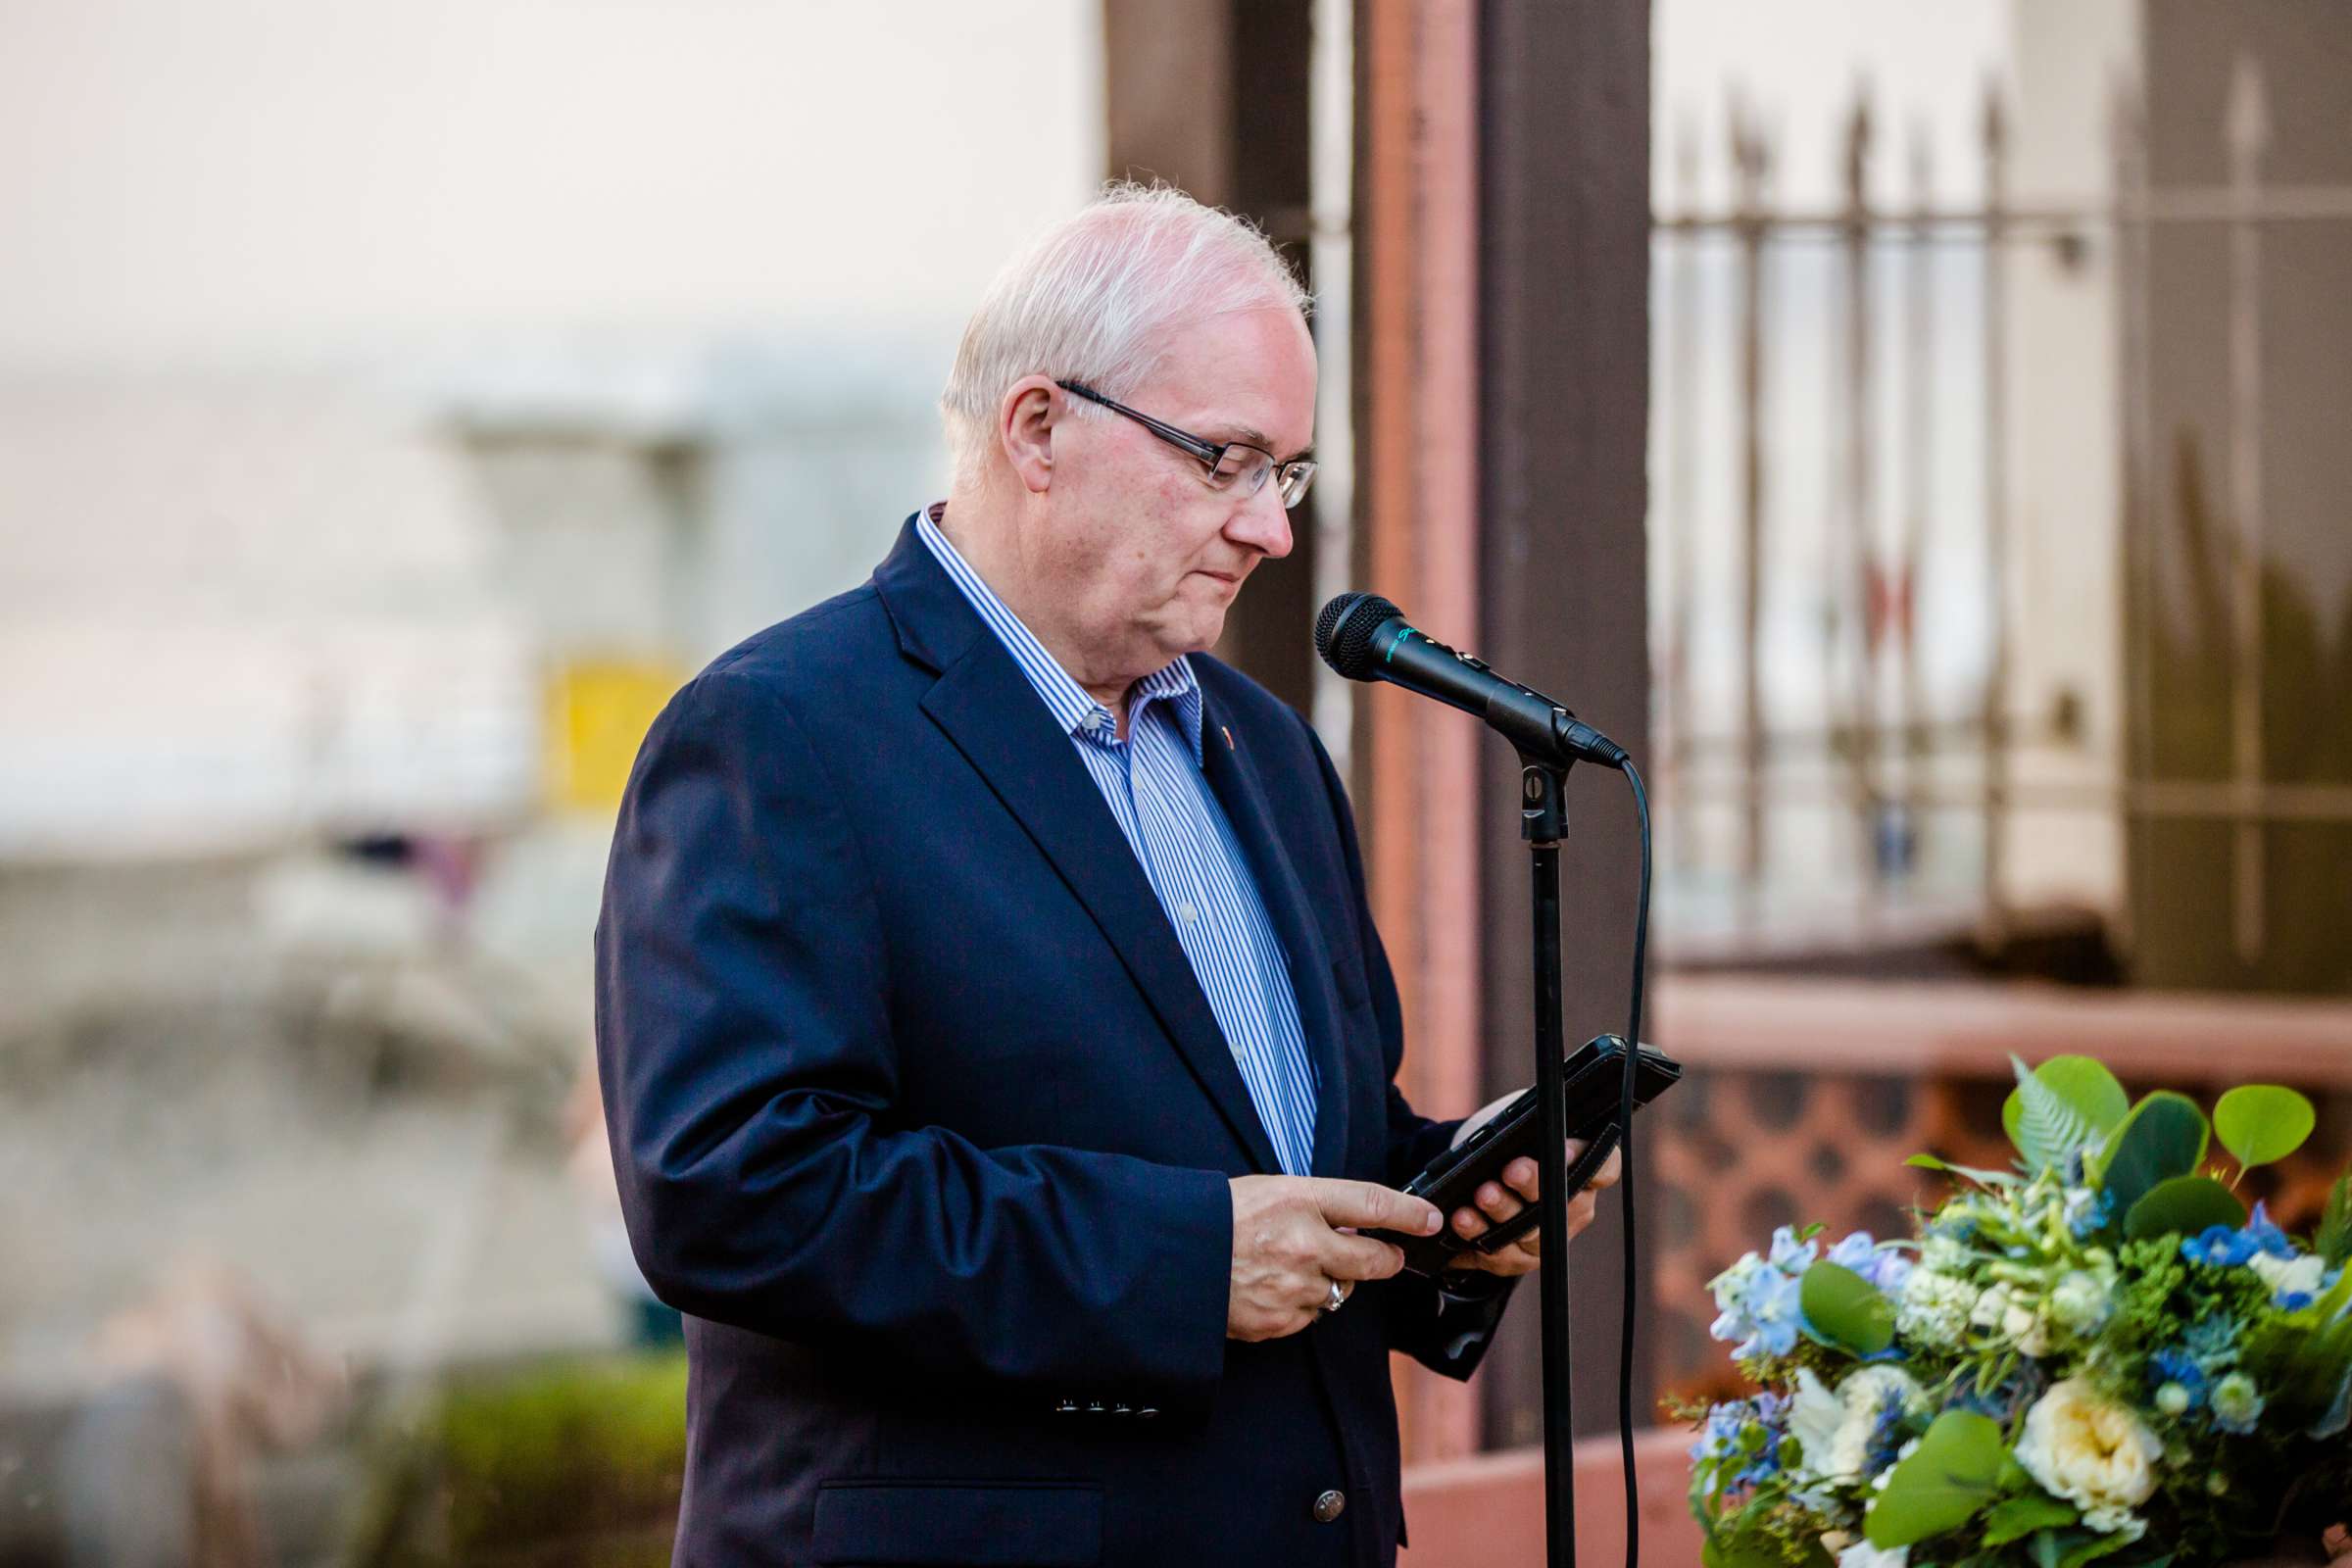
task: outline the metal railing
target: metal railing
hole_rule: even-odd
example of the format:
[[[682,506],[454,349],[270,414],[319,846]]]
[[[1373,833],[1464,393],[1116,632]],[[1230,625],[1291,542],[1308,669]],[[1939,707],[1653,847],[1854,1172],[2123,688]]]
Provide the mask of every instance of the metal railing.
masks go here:
[[[2264,829],[2284,822],[2352,823],[2352,783],[2280,779],[2266,768],[2262,728],[2265,532],[2262,331],[2263,237],[2277,226],[2352,220],[2352,188],[2267,183],[2268,122],[2259,68],[2240,58],[2218,131],[2229,153],[2225,184],[2158,187],[2150,178],[2148,114],[2136,89],[2118,92],[2110,119],[2113,181],[2104,199],[2058,205],[2014,203],[2011,122],[2000,87],[1987,87],[1974,155],[1982,165],[1982,201],[1971,207],[1937,204],[1926,135],[1909,145],[1907,202],[1881,201],[1869,181],[1878,123],[1865,86],[1845,118],[1841,204],[1809,212],[1771,204],[1775,148],[1756,116],[1735,101],[1728,142],[1731,205],[1708,211],[1696,202],[1702,150],[1690,136],[1673,150],[1675,200],[1655,213],[1658,496],[1651,509],[1661,798],[1669,806],[1729,808],[1734,830],[1709,858],[1683,834],[1668,862],[1735,889],[1738,924],[1758,930],[1768,893],[1822,869],[1777,862],[1770,826],[1777,812],[1836,812],[1855,881],[1836,894],[1863,917],[1919,891],[1912,876],[1929,824],[1965,824],[1977,847],[1973,885],[1942,888],[1958,923],[1997,933],[2009,916],[2012,826],[2022,812],[2098,813],[2121,823],[2128,846],[2154,820],[2196,818],[2232,823],[2231,941],[2249,963],[2264,948]],[[2113,277],[2116,450],[2084,454],[2117,475],[2120,712],[2088,725],[2080,711],[2028,712],[2018,699],[2018,653],[2043,630],[2017,615],[2020,500],[2015,363],[2023,325],[2010,291],[2015,257],[2035,250],[2077,269],[2095,254]],[[2161,777],[2155,753],[2157,683],[2148,622],[2158,584],[2153,508],[2161,444],[2151,408],[2149,254],[2157,234],[2217,225],[2228,243],[2226,427],[2230,662],[2228,777]],[[1818,520],[1776,514],[1775,497],[1796,445],[1775,401],[1781,356],[1818,356],[1826,396]],[[1774,569],[1818,561],[1820,671],[1801,701],[1768,691]],[[1926,574],[1960,553],[1986,585],[1976,614],[1924,628]],[[1828,275],[1828,342],[1805,340],[1780,272],[1796,259]],[[1702,497],[1728,481],[1735,574],[1709,591]],[[2064,776],[2020,777],[2021,747],[2070,747],[2095,765]],[[1963,655],[1968,679],[1934,691],[1923,655],[1931,642],[1946,667]],[[1955,353],[1954,312],[1976,316],[1973,347]],[[1730,380],[1729,432],[1703,417]],[[1707,621],[1733,623],[1730,649],[1701,634]],[[1969,266],[1966,290],[1951,288],[1953,257]],[[1701,298],[1710,274],[1722,279],[1723,300]]]

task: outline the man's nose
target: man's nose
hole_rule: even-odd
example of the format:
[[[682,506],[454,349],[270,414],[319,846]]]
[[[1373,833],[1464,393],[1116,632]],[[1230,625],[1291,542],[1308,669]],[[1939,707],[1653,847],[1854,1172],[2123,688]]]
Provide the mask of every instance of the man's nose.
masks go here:
[[[1270,476],[1268,481],[1246,502],[1228,532],[1235,540],[1261,551],[1267,558],[1282,559],[1291,553],[1294,541],[1288,512],[1282,502],[1279,482]]]

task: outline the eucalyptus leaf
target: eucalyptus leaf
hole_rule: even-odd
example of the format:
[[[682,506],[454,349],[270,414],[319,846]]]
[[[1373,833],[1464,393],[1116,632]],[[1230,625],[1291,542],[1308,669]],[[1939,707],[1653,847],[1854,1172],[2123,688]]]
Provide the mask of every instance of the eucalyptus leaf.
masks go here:
[[[1953,1168],[1940,1158],[1929,1153],[1921,1152],[1909,1156],[1904,1163],[1909,1167],[1940,1172],[1948,1171]]]
[[[2352,1257],[2352,1171],[2346,1171],[2331,1187],[2315,1240],[2315,1250],[2330,1267],[2340,1265]]]
[[[2094,1133],[2088,1118],[2037,1073],[2013,1054],[2010,1058],[2018,1085],[2010,1098],[2017,1102],[2014,1116],[2004,1104],[2004,1126],[2030,1169],[2057,1168],[2092,1139]]]
[[[2168,1235],[2194,1237],[2213,1224],[2235,1230],[2246,1222],[2247,1211],[2243,1203],[2221,1183],[2203,1176],[2180,1176],[2160,1182],[2132,1206],[2125,1217],[2125,1236],[2133,1241]]]
[[[1865,1357],[1888,1348],[1894,1339],[1894,1309],[1891,1300],[1855,1271],[1824,1260],[1809,1266],[1800,1282],[1799,1304],[1807,1326],[1822,1340]]]
[[[2202,1111],[2186,1097],[2172,1091],[2159,1091],[2142,1098],[2108,1139],[2095,1179],[2112,1197],[2116,1213],[2125,1214],[2152,1188],[2170,1178],[2192,1174],[2206,1154],[2209,1129]]]
[[[1986,1516],[1984,1528],[1983,1544],[1988,1547],[2006,1544],[2043,1528],[2073,1524],[2079,1517],[2079,1511],[2074,1505],[2037,1491],[2032,1494],[2010,1497],[1995,1505]]]
[[[2230,1090],[2215,1103],[2213,1132],[2243,1167],[2250,1168],[2281,1159],[2303,1145],[2316,1126],[2316,1112],[2309,1099],[2294,1090],[2274,1085],[2248,1085]]]
[[[1937,1416],[1909,1457],[1895,1465],[1865,1518],[1865,1533],[1870,1544],[1883,1549],[1909,1544],[1959,1526],[1973,1518],[1999,1494],[1999,1479],[2007,1448],[1998,1423],[1972,1411],[1948,1410]]]

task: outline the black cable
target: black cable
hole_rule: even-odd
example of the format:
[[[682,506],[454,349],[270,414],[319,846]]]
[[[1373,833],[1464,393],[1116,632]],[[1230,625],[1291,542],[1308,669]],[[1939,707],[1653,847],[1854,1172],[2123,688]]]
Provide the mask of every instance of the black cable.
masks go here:
[[[1641,858],[1627,1046],[1623,1065],[1620,1105],[1621,1206],[1623,1211],[1623,1281],[1619,1384],[1620,1427],[1625,1493],[1626,1568],[1639,1568],[1640,1500],[1632,1411],[1635,1353],[1637,1257],[1634,1135],[1637,1067],[1641,1047],[1641,1023],[1651,875],[1651,824],[1645,785],[1630,759],[1621,765],[1634,796],[1639,821]]]

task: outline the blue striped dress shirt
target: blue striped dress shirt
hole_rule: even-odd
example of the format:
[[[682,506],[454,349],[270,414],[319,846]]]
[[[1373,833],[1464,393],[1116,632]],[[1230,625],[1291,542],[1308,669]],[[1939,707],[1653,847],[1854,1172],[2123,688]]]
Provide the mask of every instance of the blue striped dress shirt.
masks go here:
[[[933,521],[937,507],[917,515],[916,532],[1016,662],[1074,747],[1142,865],[1231,1049],[1252,1102],[1286,1172],[1302,1176],[1311,1170],[1317,1081],[1304,1042],[1287,961],[1237,839],[1201,769],[1202,698],[1188,659],[1182,657],[1131,687],[1127,741],[1118,740],[1113,716],[1068,674],[960,556]]]

